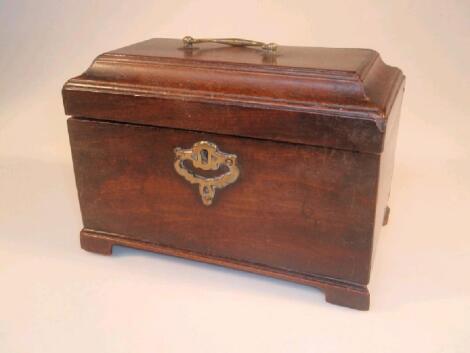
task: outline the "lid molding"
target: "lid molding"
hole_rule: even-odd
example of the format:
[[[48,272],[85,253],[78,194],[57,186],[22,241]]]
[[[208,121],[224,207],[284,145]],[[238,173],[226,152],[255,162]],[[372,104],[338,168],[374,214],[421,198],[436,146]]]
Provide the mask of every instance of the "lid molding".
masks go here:
[[[84,105],[73,103],[77,99],[84,99],[78,92],[91,92],[96,95],[117,95],[136,99],[140,97],[154,98],[159,101],[189,102],[258,109],[264,109],[306,114],[315,120],[319,116],[368,121],[374,124],[379,135],[385,132],[388,115],[404,78],[400,70],[384,64],[377,51],[362,49],[335,49],[280,46],[276,54],[276,60],[266,63],[260,50],[212,45],[207,49],[190,54],[181,48],[181,40],[153,39],[100,55],[83,74],[68,81],[63,87],[65,111],[68,115],[81,116],[100,119],[113,119],[112,113],[106,113],[106,101],[100,103],[102,114],[92,115],[89,110],[81,109]],[[154,126],[174,127],[169,119],[164,126],[158,115],[158,103],[154,105]],[[134,122],[133,114],[129,111],[128,123]],[[177,119],[186,119],[185,115],[173,117]],[[233,125],[237,122],[226,123]]]

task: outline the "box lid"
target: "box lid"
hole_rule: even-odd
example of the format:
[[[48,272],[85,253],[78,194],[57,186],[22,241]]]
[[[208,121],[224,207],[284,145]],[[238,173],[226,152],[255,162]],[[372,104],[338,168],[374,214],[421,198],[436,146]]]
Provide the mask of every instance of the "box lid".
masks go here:
[[[305,47],[279,46],[275,52],[252,48],[209,43],[199,44],[195,47],[185,48],[181,39],[151,39],[146,41],[105,53],[97,57],[85,73],[66,82],[63,89],[65,114],[96,119],[208,132],[376,153],[381,153],[390,112],[396,97],[404,82],[404,77],[399,69],[385,65],[376,51],[365,49],[340,49]]]

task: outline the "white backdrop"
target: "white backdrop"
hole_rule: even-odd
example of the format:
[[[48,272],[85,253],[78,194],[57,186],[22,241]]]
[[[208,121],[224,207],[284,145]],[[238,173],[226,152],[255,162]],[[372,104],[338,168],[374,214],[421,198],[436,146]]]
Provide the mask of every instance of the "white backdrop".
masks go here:
[[[470,1],[364,1],[176,1],[26,1],[0,1],[0,353],[39,352],[303,352],[469,352],[470,342],[470,235],[468,223],[470,207]],[[96,54],[152,37],[182,37],[186,35],[214,37],[232,36],[293,45],[373,48],[380,52],[385,62],[402,68],[407,78],[391,201],[392,217],[380,236],[371,282],[372,303],[370,312],[360,312],[324,303],[322,292],[293,284],[188,261],[120,248],[109,258],[80,251],[78,235],[81,226],[60,91],[65,80],[84,71]]]

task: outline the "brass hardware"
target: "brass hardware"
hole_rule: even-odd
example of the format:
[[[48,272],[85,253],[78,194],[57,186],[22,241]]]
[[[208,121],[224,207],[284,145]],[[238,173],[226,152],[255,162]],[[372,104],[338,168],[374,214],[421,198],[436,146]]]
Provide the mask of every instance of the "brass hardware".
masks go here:
[[[183,149],[179,147],[174,149],[176,159],[174,165],[176,172],[192,184],[198,184],[201,197],[204,205],[210,206],[215,196],[215,191],[235,182],[239,175],[239,169],[237,165],[237,156],[234,154],[228,154],[220,151],[216,144],[206,141],[198,141],[189,149]],[[213,177],[205,177],[187,169],[184,163],[185,159],[191,161],[194,168],[199,168],[206,171],[212,170],[213,171],[218,170],[220,166],[225,165],[228,169],[226,173]]]
[[[202,43],[216,43],[234,46],[244,47],[249,46],[260,47],[266,51],[275,52],[277,49],[277,44],[273,43],[267,43],[256,41],[237,38],[200,38],[196,39],[189,36],[183,37],[183,43],[185,48],[192,48],[193,44]]]

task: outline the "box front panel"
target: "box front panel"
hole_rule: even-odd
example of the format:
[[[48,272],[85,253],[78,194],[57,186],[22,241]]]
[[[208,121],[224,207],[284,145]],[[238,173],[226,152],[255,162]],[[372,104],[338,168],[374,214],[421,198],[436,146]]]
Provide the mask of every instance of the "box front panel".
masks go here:
[[[68,122],[75,171],[84,227],[174,248],[188,250],[205,255],[241,261],[304,274],[326,276],[362,284],[368,283],[373,234],[379,159],[377,155],[324,148],[154,127],[92,121],[85,119],[71,118]],[[239,176],[229,185],[215,190],[215,196],[210,205],[204,204],[198,183],[193,184],[175,170],[175,148],[189,149],[198,141],[210,141],[226,154],[236,155]],[[187,160],[182,167],[208,178],[227,172],[227,167],[207,172],[199,171]]]

